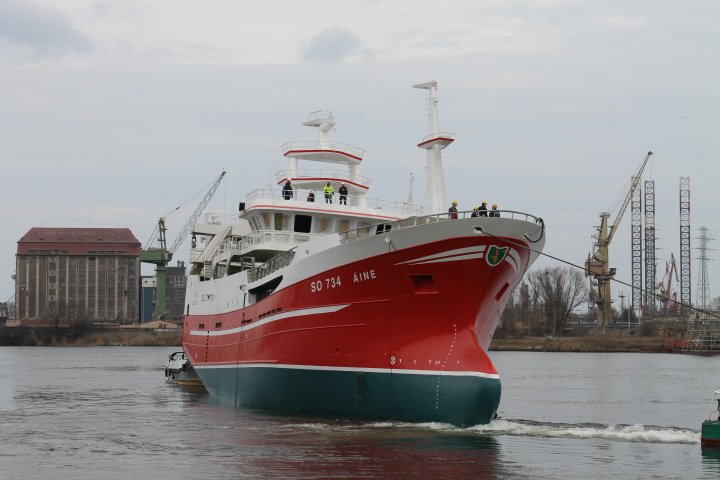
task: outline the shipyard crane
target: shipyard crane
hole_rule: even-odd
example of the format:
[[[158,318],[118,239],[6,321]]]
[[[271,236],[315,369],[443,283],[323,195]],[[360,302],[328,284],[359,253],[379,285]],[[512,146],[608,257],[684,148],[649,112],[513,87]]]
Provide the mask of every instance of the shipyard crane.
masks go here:
[[[675,302],[676,300],[675,296],[672,292],[672,286],[674,275],[677,279],[677,271],[676,262],[673,254],[671,252],[671,258],[670,262],[666,262],[666,274],[662,281],[658,283],[657,288],[659,300],[663,307],[663,313],[669,313],[668,310],[669,302],[671,301]]]
[[[195,223],[217,190],[226,172],[222,171],[220,175],[212,184],[176,238],[171,247],[167,249],[166,238],[166,228],[165,224],[167,215],[159,218],[157,226],[145,248],[140,251],[140,262],[154,264],[156,268],[156,302],[152,320],[163,319],[166,313],[165,303],[166,299],[166,268],[173,255],[186,238]],[[155,239],[159,243],[159,247],[148,247]],[[180,205],[174,209],[172,213],[180,209]]]
[[[604,212],[600,213],[601,225],[597,228],[598,233],[592,237],[596,239],[596,250],[586,263],[586,276],[592,276],[594,280],[591,284],[590,293],[590,298],[597,306],[597,314],[596,323],[600,325],[606,325],[612,322],[611,290],[610,283],[617,270],[609,267],[609,246],[623,216],[641,179],[642,172],[653,153],[649,151],[632,179],[631,185],[626,197],[612,225],[608,227],[610,212]]]

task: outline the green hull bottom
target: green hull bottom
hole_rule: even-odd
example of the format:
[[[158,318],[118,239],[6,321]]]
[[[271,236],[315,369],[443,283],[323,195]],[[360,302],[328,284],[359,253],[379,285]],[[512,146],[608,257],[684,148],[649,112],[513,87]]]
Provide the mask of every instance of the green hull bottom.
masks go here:
[[[709,446],[720,446],[720,421],[707,420],[702,424],[701,437],[701,444]]]
[[[232,405],[314,413],[342,415],[415,422],[434,422],[447,423],[462,427],[488,423],[494,419],[501,397],[501,384],[499,379],[470,376],[449,376],[348,371],[336,371],[288,368],[246,367],[240,368],[214,368],[204,367],[196,370],[207,390],[222,401]]]

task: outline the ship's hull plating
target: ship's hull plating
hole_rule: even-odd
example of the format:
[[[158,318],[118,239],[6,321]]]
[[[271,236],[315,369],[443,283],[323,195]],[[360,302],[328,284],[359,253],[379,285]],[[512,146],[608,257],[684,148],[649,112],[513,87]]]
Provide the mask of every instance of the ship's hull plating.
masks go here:
[[[443,375],[437,372],[408,374],[404,372],[394,373],[390,370],[382,371],[365,371],[361,368],[346,370],[295,366],[259,365],[245,366],[234,365],[230,367],[208,367],[202,369],[202,377],[208,391],[232,405],[389,419],[418,422],[439,422],[465,426],[488,423],[494,418],[500,399],[501,385],[498,376],[490,377]]]
[[[486,352],[501,312],[529,264],[531,256],[519,234],[509,237],[441,233],[441,225],[400,231],[385,239],[380,235],[337,246],[295,261],[264,282],[281,275],[285,278],[272,295],[243,308],[247,293],[258,289],[258,282],[245,287],[230,277],[206,282],[189,281],[188,296],[195,301],[184,321],[183,346],[208,392],[234,405],[425,422],[442,422],[462,426],[487,423],[494,418],[501,397],[500,379]]]

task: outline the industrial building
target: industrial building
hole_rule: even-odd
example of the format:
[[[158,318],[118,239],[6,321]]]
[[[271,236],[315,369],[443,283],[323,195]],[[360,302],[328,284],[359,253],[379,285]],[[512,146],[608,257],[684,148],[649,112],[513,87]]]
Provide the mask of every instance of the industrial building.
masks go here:
[[[18,242],[16,261],[16,314],[19,325],[66,326],[81,322],[94,323],[128,324],[138,322],[140,316],[139,301],[140,277],[140,243],[128,228],[31,228]]]

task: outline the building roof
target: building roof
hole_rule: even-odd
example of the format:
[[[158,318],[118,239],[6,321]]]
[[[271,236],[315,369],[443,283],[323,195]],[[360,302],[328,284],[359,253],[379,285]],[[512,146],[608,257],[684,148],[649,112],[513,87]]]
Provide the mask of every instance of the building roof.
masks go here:
[[[48,251],[57,251],[61,254],[126,254],[139,255],[140,243],[128,228],[53,228],[33,227],[18,242],[18,254],[39,253],[52,253]]]

